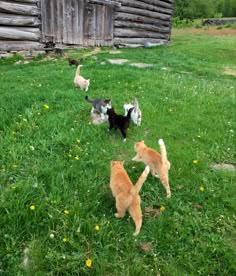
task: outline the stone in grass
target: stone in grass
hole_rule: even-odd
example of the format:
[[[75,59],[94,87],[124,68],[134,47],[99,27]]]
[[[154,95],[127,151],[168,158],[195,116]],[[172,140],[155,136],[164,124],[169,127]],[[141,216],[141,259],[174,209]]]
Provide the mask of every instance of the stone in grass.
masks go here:
[[[125,59],[108,59],[108,61],[112,64],[119,64],[120,65],[125,63],[129,60]]]
[[[97,125],[107,122],[108,122],[108,116],[105,116],[105,118],[101,118],[101,115],[96,113],[91,113],[91,118],[92,124]]]
[[[152,64],[138,63],[133,63],[129,65],[132,66],[140,68],[145,68],[155,66]]]
[[[226,164],[220,163],[222,164],[215,164],[211,165],[211,168],[216,171],[235,171],[235,169],[234,165],[230,164]]]

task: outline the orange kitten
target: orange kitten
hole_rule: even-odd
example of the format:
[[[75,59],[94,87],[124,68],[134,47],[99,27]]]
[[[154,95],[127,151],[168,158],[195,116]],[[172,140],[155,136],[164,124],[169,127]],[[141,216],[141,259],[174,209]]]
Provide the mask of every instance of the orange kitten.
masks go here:
[[[110,186],[113,195],[116,199],[116,203],[117,213],[114,214],[118,218],[122,218],[125,214],[127,209],[136,226],[136,229],[133,235],[135,236],[139,234],[142,223],[142,213],[140,205],[141,200],[139,194],[139,192],[144,182],[145,181],[150,170],[149,166],[147,166],[139,178],[137,182],[134,187],[128,175],[123,166],[124,161],[111,161],[111,165]]]
[[[159,177],[167,193],[167,198],[171,198],[171,193],[169,185],[168,175],[168,171],[170,168],[170,163],[167,158],[167,154],[165,145],[163,140],[159,139],[158,143],[159,143],[161,154],[160,154],[151,148],[147,147],[143,141],[135,143],[134,148],[134,149],[137,153],[137,155],[132,159],[133,161],[142,162],[151,167],[150,168],[150,169],[153,176],[158,178]]]

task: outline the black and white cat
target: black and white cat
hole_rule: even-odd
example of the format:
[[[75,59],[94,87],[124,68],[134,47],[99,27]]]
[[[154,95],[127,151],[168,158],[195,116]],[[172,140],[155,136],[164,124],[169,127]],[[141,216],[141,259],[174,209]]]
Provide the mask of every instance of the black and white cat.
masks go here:
[[[100,98],[94,99],[89,99],[88,96],[85,96],[85,100],[92,104],[91,114],[95,113],[99,113],[101,115],[101,119],[103,119],[107,118],[107,110],[111,108],[112,108],[111,103],[111,99],[104,99]]]
[[[134,108],[133,109],[131,113],[131,118],[134,123],[137,127],[141,125],[142,113],[139,107],[138,101],[136,96],[135,98],[134,96],[134,100],[133,104],[129,103],[125,103],[123,107],[124,107],[125,115],[125,116],[127,115],[130,108]]]

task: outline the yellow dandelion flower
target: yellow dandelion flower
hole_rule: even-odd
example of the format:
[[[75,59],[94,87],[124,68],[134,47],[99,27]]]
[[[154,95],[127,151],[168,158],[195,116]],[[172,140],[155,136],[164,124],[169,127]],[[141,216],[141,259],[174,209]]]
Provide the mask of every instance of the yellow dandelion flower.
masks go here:
[[[100,228],[99,225],[96,225],[95,228],[96,231],[99,231]]]
[[[63,239],[64,244],[65,243],[67,242],[67,238],[65,236]]]
[[[198,160],[193,160],[193,164],[197,164],[198,162]]]
[[[163,206],[160,207],[160,212],[164,212],[165,211],[165,207]]]
[[[76,159],[74,160],[79,160],[79,158],[77,154],[74,158]]]
[[[46,109],[48,109],[50,107],[46,104],[45,104],[42,106]]]
[[[70,157],[72,157],[72,155],[70,154],[67,155]]]
[[[68,210],[64,210],[64,214],[68,215],[69,213],[69,211]]]
[[[196,136],[199,138],[201,138],[201,135]]]
[[[35,210],[35,205],[31,205],[30,208],[31,210]]]
[[[199,189],[202,193],[204,191],[204,187],[201,186]]]
[[[80,143],[80,140],[78,139],[75,141],[78,143]]]
[[[87,259],[86,261],[86,265],[87,267],[91,267],[92,263],[92,260],[91,259]]]

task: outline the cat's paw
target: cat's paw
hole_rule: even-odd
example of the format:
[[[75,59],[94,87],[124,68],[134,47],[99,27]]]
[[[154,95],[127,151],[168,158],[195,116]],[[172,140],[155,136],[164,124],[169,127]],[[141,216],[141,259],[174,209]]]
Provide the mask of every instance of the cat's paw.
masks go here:
[[[158,143],[160,144],[158,145],[164,145],[164,143],[163,139],[159,139]]]
[[[145,167],[145,170],[148,174],[150,171],[150,167],[148,165]]]

